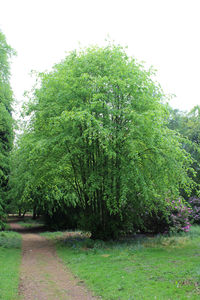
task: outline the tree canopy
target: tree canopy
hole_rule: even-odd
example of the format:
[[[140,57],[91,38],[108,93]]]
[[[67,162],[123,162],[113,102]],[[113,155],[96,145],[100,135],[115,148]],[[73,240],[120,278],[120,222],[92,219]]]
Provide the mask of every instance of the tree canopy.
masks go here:
[[[15,152],[15,170],[12,177],[13,187],[13,192],[19,199],[28,201],[50,216],[54,215],[59,211],[66,214],[73,209],[73,214],[77,216],[79,227],[90,230],[93,236],[103,238],[114,237],[122,231],[145,228],[145,214],[160,213],[164,214],[167,203],[166,199],[178,197],[180,188],[189,190],[192,184],[191,174],[191,157],[183,148],[179,137],[175,132],[167,127],[169,111],[164,103],[165,97],[158,83],[153,80],[154,70],[147,70],[133,58],[127,56],[123,48],[117,45],[110,44],[104,48],[92,47],[79,51],[73,51],[60,63],[54,66],[51,72],[38,74],[41,82],[40,88],[36,88],[27,108],[27,112],[30,116],[29,125],[19,140]],[[15,180],[19,175],[21,180]]]

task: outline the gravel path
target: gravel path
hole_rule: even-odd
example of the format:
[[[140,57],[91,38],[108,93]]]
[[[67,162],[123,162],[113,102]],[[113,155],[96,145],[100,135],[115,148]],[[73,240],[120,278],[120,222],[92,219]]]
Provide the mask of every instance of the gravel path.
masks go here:
[[[23,300],[53,300],[57,299],[62,300],[68,299],[83,300],[98,299],[87,290],[83,284],[83,282],[75,278],[71,273],[63,264],[56,254],[55,248],[51,241],[50,241],[36,233],[32,233],[18,224],[16,223],[11,223],[11,228],[16,231],[20,232],[22,235],[22,261],[20,273],[20,283],[19,292]]]

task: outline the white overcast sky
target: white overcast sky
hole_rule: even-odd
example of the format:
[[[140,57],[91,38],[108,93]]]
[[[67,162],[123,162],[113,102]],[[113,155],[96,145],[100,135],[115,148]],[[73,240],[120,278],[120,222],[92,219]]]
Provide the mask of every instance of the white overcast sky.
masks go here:
[[[24,91],[31,88],[33,81],[29,75],[31,70],[43,71],[48,69],[65,57],[67,51],[84,46],[95,44],[102,45],[108,36],[113,40],[123,46],[128,46],[128,54],[146,62],[147,66],[153,65],[158,71],[157,78],[166,93],[171,93],[177,95],[170,103],[173,107],[183,110],[189,110],[200,102],[200,0],[71,0],[0,0],[0,28],[6,36],[8,43],[17,51],[18,56],[12,59],[12,75],[11,82],[17,101],[22,103]]]

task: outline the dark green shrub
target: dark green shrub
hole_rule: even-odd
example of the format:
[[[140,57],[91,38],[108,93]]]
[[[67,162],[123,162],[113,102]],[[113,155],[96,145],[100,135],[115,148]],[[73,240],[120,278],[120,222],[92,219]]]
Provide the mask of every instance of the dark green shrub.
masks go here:
[[[53,230],[75,229],[77,229],[78,220],[79,216],[79,212],[78,208],[70,207],[69,207],[64,210],[62,209],[58,209],[54,212],[51,213],[53,214],[47,213],[44,216],[44,220],[46,226],[47,224],[47,227]]]
[[[190,198],[189,199],[189,203],[191,207],[191,220],[195,223],[200,224],[200,198],[196,197],[192,197]]]

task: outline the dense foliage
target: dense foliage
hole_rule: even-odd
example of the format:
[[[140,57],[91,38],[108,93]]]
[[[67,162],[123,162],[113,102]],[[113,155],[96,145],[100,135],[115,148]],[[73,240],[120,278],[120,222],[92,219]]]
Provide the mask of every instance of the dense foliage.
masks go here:
[[[189,198],[189,203],[191,207],[191,218],[194,223],[200,224],[200,198],[196,197],[195,198],[194,196]]]
[[[192,189],[192,197],[189,198],[182,190],[181,193],[189,203],[186,205],[190,207],[190,212],[189,216],[190,222],[199,223],[200,219],[200,201],[199,197],[200,189],[200,106],[196,106],[189,112],[183,112],[176,109],[169,109],[171,110],[169,118],[169,127],[174,130],[175,130],[181,135],[182,139],[182,146],[187,152],[191,154],[193,161],[192,167],[194,168],[195,172],[195,176],[192,175],[192,179],[193,179],[195,183]],[[183,217],[182,220],[186,220]]]
[[[177,201],[172,201],[172,203],[170,211],[170,231],[173,232],[187,232],[189,231],[191,226],[190,219],[192,209],[184,203],[180,200],[182,199],[178,199]]]
[[[10,170],[9,157],[10,152],[12,145],[13,140],[13,136],[12,123],[13,123],[11,113],[12,93],[9,82],[9,57],[13,54],[13,50],[11,48],[7,43],[5,37],[0,30],[0,231],[4,226],[4,222],[3,222],[5,215],[4,213],[5,209],[6,194],[8,189],[8,178]]]
[[[30,122],[20,139],[13,155],[13,172],[11,180],[13,196],[20,206],[26,205],[47,215],[49,222],[65,220],[67,225],[78,226],[83,229],[91,231],[94,238],[104,238],[116,237],[122,232],[141,230],[153,230],[145,216],[158,216],[162,219],[168,220],[168,214],[166,209],[169,205],[167,199],[176,199],[179,195],[180,188],[188,191],[192,182],[190,175],[194,171],[190,168],[191,160],[190,155],[182,148],[179,136],[172,130],[167,127],[168,117],[168,110],[164,103],[164,95],[158,84],[153,81],[153,70],[147,70],[134,59],[128,57],[120,46],[110,45],[104,48],[92,47],[83,51],[70,53],[63,62],[54,66],[53,71],[40,74],[41,86],[34,91],[34,95],[30,100],[27,111],[30,116]]]
[[[200,190],[200,108],[199,106],[195,106],[190,112],[182,112],[176,109],[171,111],[169,119],[169,128],[170,128],[177,131],[182,137],[183,138],[182,142],[183,148],[187,150],[186,151],[190,153],[193,159],[193,165],[192,165],[195,170],[195,175],[193,178],[196,184],[193,188],[193,196],[198,196],[198,190]]]

